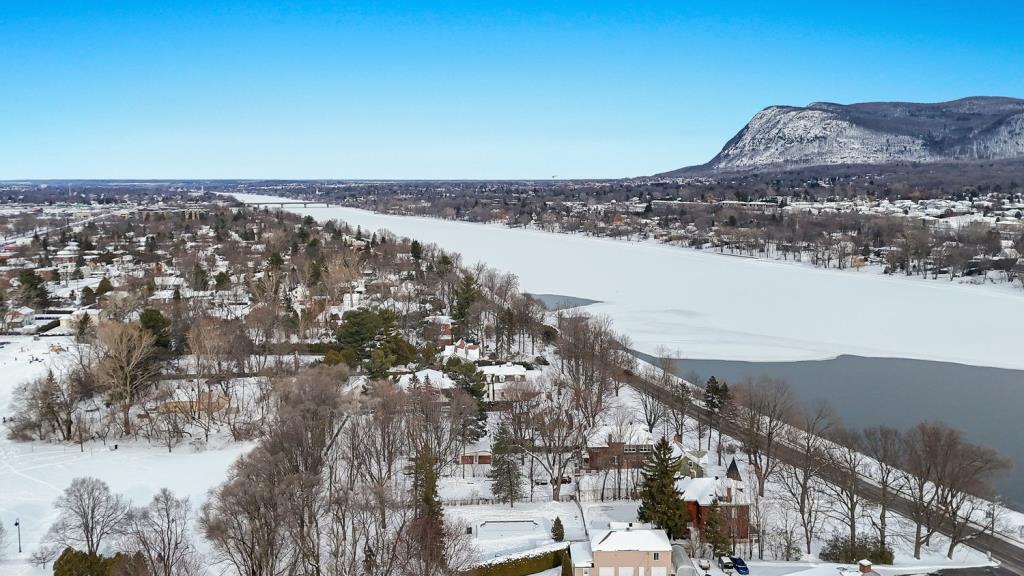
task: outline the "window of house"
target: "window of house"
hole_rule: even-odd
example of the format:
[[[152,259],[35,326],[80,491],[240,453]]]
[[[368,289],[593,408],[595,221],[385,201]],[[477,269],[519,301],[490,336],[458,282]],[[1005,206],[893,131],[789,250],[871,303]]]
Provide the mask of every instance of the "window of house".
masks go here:
[[[640,446],[640,452],[644,453],[651,452],[652,452],[652,446],[648,445],[644,445]]]
[[[654,552],[653,555],[653,560],[657,561],[660,560],[660,553],[658,552]]]
[[[635,453],[636,451],[636,447],[634,446],[625,446],[623,450],[625,454],[626,453]]]

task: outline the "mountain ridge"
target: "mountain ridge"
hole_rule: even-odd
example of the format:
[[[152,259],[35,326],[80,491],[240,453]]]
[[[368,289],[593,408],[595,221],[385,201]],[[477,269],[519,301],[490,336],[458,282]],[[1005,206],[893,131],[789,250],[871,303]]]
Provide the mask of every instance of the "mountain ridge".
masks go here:
[[[662,175],[707,175],[768,170],[785,170],[815,166],[846,165],[880,165],[906,163],[941,163],[1024,158],[1024,98],[974,96],[946,102],[930,103],[896,102],[871,102],[848,104],[814,102],[804,107],[783,105],[768,106],[760,111],[706,164],[679,169]]]

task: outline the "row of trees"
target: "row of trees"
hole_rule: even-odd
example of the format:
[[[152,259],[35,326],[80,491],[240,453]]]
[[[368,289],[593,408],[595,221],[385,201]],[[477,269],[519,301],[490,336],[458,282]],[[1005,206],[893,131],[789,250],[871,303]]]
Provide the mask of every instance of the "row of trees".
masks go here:
[[[776,482],[781,496],[797,514],[807,552],[826,518],[847,526],[849,543],[860,541],[859,525],[869,519],[882,550],[890,545],[892,520],[897,502],[914,526],[910,537],[916,558],[939,531],[949,538],[947,553],[951,558],[956,547],[986,527],[986,513],[990,511],[996,495],[994,482],[1011,467],[1008,461],[993,450],[966,441],[961,432],[938,422],[923,422],[905,431],[883,426],[857,430],[842,426],[827,404],[800,407],[786,383],[768,378],[736,385],[734,405],[725,409],[736,425],[734,431],[757,481],[757,498],[765,498],[768,482]]]
[[[42,564],[54,562],[54,576],[74,576],[84,574],[103,576],[190,576],[200,572],[202,558],[194,538],[194,521],[191,503],[187,498],[179,498],[167,489],[160,489],[146,506],[133,506],[122,496],[112,492],[106,483],[93,477],[75,478],[54,503],[58,517],[44,538],[44,545],[32,554],[33,563]]]

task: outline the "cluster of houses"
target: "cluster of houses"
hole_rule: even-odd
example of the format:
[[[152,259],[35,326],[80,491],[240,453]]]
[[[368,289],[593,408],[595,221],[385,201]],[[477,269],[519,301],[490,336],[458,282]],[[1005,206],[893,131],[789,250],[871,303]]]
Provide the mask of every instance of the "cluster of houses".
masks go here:
[[[685,543],[671,541],[666,532],[649,524],[611,521],[603,526],[574,535],[567,548],[573,576],[698,576],[706,571],[700,567],[714,564],[716,560],[706,559],[698,563],[688,552]],[[545,544],[546,523],[540,519],[507,518],[481,521],[471,526],[468,531],[481,542],[493,541],[539,547]],[[856,566],[794,567],[791,572],[774,572],[786,576],[877,576],[870,561],[865,559],[858,562]]]

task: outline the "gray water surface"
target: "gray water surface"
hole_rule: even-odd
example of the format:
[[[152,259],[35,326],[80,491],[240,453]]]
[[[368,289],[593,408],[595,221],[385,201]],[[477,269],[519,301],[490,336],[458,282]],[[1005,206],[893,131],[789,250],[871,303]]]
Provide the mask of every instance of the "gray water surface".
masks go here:
[[[930,361],[850,356],[841,356],[831,360],[795,362],[755,362],[704,360],[678,360],[674,371],[681,376],[699,375],[704,379],[713,375],[718,379],[734,382],[763,375],[787,381],[799,399],[805,403],[826,399],[849,428],[860,428],[883,425],[906,429],[923,420],[941,421],[964,432],[971,441],[997,450],[1012,461],[1015,467],[1011,474],[999,482],[999,488],[1010,506],[1020,511],[1024,506],[1024,436],[1024,371],[1000,369]]]
[[[600,301],[583,298],[556,294],[539,294],[529,293],[528,295],[541,302],[545,309],[551,311],[555,311],[585,306],[597,303]]]

